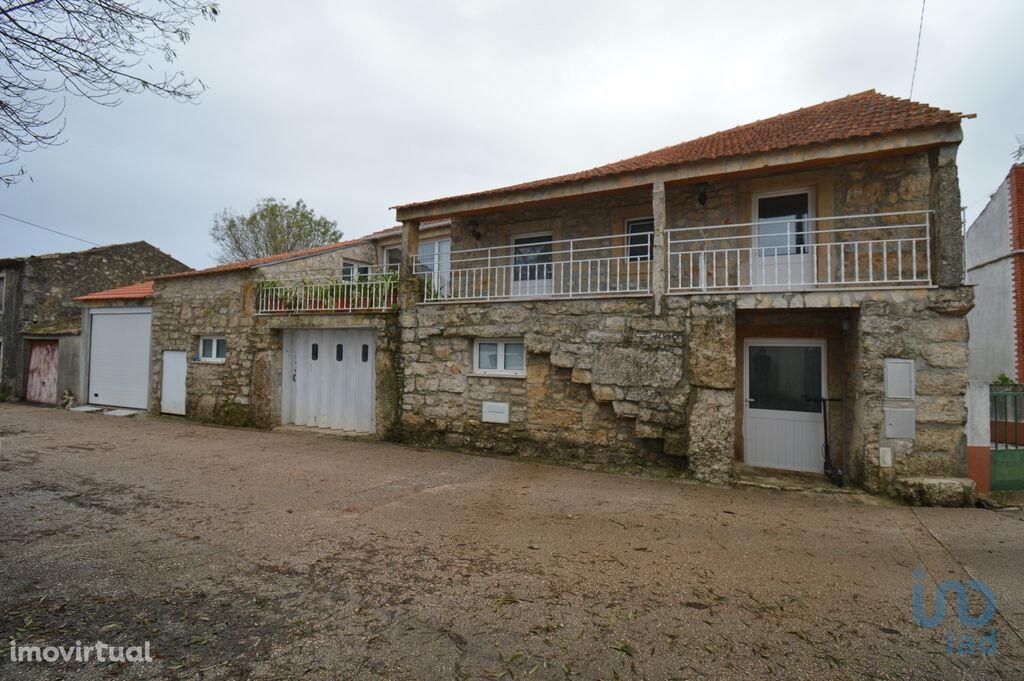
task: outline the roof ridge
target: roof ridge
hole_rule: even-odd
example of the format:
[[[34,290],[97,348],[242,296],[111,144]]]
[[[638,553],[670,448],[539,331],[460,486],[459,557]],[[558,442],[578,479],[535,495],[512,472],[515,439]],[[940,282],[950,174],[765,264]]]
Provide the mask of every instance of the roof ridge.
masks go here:
[[[729,158],[891,134],[918,129],[953,125],[975,115],[953,112],[924,103],[883,94],[874,89],[868,89],[729,128],[583,170],[481,191],[466,193],[436,199],[400,204],[397,208],[423,207],[447,201],[468,199],[515,192],[698,162]]]
[[[337,249],[360,242],[362,238],[355,238],[303,249],[298,249],[261,257],[234,261],[223,263],[207,268],[163,275],[153,278],[160,280],[209,274],[223,273],[250,269],[259,265],[271,264],[281,261]]]
[[[685,144],[693,143],[719,135],[730,133],[757,125],[763,124],[801,112],[806,112],[811,110],[873,93],[884,96],[873,89],[869,89],[858,93],[849,94],[839,98],[822,102],[804,107],[800,107],[791,111],[777,114],[761,119],[723,129],[693,138],[621,159],[612,163],[622,162],[675,148]],[[594,168],[600,168],[610,164],[602,164]]]

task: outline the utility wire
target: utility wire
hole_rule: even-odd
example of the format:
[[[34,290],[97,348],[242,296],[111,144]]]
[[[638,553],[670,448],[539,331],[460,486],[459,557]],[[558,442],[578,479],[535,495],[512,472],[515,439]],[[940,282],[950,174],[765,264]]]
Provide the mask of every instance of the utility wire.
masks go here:
[[[101,246],[101,244],[78,237],[71,234],[47,227],[19,218],[6,214],[0,212],[0,217],[6,218],[23,224],[79,241],[95,246]]]
[[[911,81],[909,99],[912,99],[918,63],[922,32],[926,0],[922,0],[922,5],[919,23],[919,29],[916,43],[914,64]]]

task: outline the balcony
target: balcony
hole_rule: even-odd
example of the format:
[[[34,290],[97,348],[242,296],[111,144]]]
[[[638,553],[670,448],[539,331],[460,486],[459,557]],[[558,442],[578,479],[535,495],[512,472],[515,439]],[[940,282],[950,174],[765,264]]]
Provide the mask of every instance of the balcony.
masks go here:
[[[424,301],[486,301],[531,298],[558,298],[649,295],[651,291],[651,263],[653,251],[653,235],[648,233],[553,241],[532,238],[528,244],[452,251],[446,262],[435,258],[417,260],[415,271],[425,282]]]
[[[259,283],[256,290],[256,312],[260,315],[379,312],[393,309],[397,304],[398,272],[393,268],[362,267],[360,273],[346,277],[336,278],[323,277],[279,280],[266,280]]]
[[[740,291],[786,291],[927,286],[931,284],[930,211],[918,211],[790,220],[764,220],[754,223],[691,227],[668,230],[668,292],[683,294]]]
[[[415,273],[425,281],[424,302],[650,296],[660,284],[664,293],[677,295],[758,291],[798,291],[929,286],[932,282],[930,211],[914,211],[814,218],[764,220],[748,223],[676,228],[664,231],[664,248],[655,249],[655,234],[647,232],[566,240],[532,239],[527,244],[460,250],[416,262]],[[658,257],[664,258],[664,276],[659,285],[655,264]]]

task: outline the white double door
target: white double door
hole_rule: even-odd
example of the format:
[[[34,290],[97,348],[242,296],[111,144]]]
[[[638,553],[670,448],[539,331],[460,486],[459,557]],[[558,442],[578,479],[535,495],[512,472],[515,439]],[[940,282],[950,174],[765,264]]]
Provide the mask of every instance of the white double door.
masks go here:
[[[363,329],[326,329],[322,330],[285,330],[283,341],[282,422],[328,429],[370,433],[375,432],[375,331]]]
[[[826,396],[826,345],[824,340],[792,339],[747,340],[744,349],[745,379],[744,446],[746,463],[755,466],[798,471],[823,472],[824,463],[823,456],[824,430],[822,397]]]

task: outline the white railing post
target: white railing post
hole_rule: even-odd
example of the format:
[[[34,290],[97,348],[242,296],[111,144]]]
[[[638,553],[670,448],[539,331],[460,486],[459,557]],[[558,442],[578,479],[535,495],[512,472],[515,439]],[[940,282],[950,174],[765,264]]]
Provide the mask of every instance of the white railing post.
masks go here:
[[[574,259],[574,241],[570,239],[569,244],[568,263],[569,261],[569,282],[568,293],[569,297],[573,297],[572,271]],[[563,268],[561,275],[561,284],[563,292],[565,291],[565,273]]]
[[[925,214],[925,238],[927,259],[926,264],[926,276],[929,284],[933,284],[933,279],[931,269],[931,259],[932,245],[930,233],[931,211],[927,211]]]

